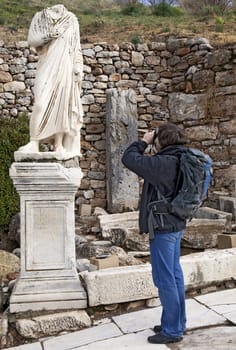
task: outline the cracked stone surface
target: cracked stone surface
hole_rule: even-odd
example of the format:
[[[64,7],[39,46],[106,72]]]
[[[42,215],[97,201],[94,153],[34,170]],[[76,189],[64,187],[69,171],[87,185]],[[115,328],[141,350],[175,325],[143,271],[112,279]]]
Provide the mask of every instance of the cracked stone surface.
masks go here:
[[[195,297],[195,299],[213,310],[224,317],[229,321],[236,325],[236,293],[235,289],[228,289],[230,290],[226,290],[201,296]],[[236,345],[235,348],[236,350]]]
[[[19,347],[9,348],[9,350],[104,350],[123,350],[127,349],[132,350],[144,350],[149,349],[168,350],[236,350],[236,328],[234,320],[236,309],[236,289],[231,289],[187,299],[187,333],[181,342],[166,345],[148,344],[147,337],[153,334],[152,328],[156,324],[160,324],[161,310],[161,306],[128,313],[118,316],[114,316],[110,322],[102,325],[95,326],[68,334],[42,339],[38,342],[30,344],[26,344]]]

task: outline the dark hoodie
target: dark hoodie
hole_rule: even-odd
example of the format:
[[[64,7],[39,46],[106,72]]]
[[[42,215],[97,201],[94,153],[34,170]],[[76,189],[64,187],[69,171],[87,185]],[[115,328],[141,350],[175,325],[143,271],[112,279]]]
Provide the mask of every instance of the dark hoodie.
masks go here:
[[[164,197],[173,198],[176,190],[176,183],[178,174],[179,162],[179,158],[182,152],[183,152],[187,149],[181,145],[171,145],[163,148],[153,156],[148,156],[142,155],[147,147],[147,143],[142,140],[132,143],[125,151],[122,158],[122,162],[127,168],[135,173],[140,177],[144,179],[144,183],[141,198],[140,204],[139,223],[140,233],[148,233],[148,203],[157,199],[155,187],[156,186]],[[157,216],[158,232],[177,232],[186,228],[186,220],[183,220],[172,214],[165,214],[163,217],[163,223],[162,223],[159,215]]]

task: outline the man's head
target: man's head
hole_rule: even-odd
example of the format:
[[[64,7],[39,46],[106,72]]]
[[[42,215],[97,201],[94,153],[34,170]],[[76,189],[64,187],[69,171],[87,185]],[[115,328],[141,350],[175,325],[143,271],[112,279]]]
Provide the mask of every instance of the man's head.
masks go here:
[[[187,138],[183,129],[176,125],[171,123],[165,123],[159,127],[156,133],[156,139],[155,143],[158,141],[160,148],[162,148],[171,145],[182,145],[187,143]]]

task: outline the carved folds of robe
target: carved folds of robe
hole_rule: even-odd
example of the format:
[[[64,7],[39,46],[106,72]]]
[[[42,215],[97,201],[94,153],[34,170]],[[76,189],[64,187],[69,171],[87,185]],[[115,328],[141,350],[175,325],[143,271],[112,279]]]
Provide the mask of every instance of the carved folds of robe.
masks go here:
[[[83,60],[81,50],[80,39],[79,24],[75,15],[67,10],[63,5],[58,5],[45,9],[35,14],[30,25],[28,36],[28,43],[37,49],[39,55],[39,59],[35,81],[34,90],[34,102],[32,114],[30,120],[30,135],[31,141],[47,142],[55,145],[55,139],[57,135],[62,135],[62,145],[64,150],[76,154],[80,155],[80,129],[82,125],[83,117],[83,111],[80,96],[83,71]]]

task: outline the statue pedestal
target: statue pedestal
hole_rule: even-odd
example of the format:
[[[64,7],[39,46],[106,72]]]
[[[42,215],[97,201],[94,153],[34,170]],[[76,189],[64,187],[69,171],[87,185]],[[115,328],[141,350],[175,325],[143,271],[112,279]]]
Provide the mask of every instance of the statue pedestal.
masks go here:
[[[76,269],[74,230],[74,196],[82,178],[81,168],[64,168],[61,164],[53,163],[21,162],[23,163],[13,163],[10,169],[10,174],[16,189],[20,196],[21,226],[21,271],[10,299],[10,313],[34,310],[45,310],[81,308],[87,308],[87,295],[79,280]]]

